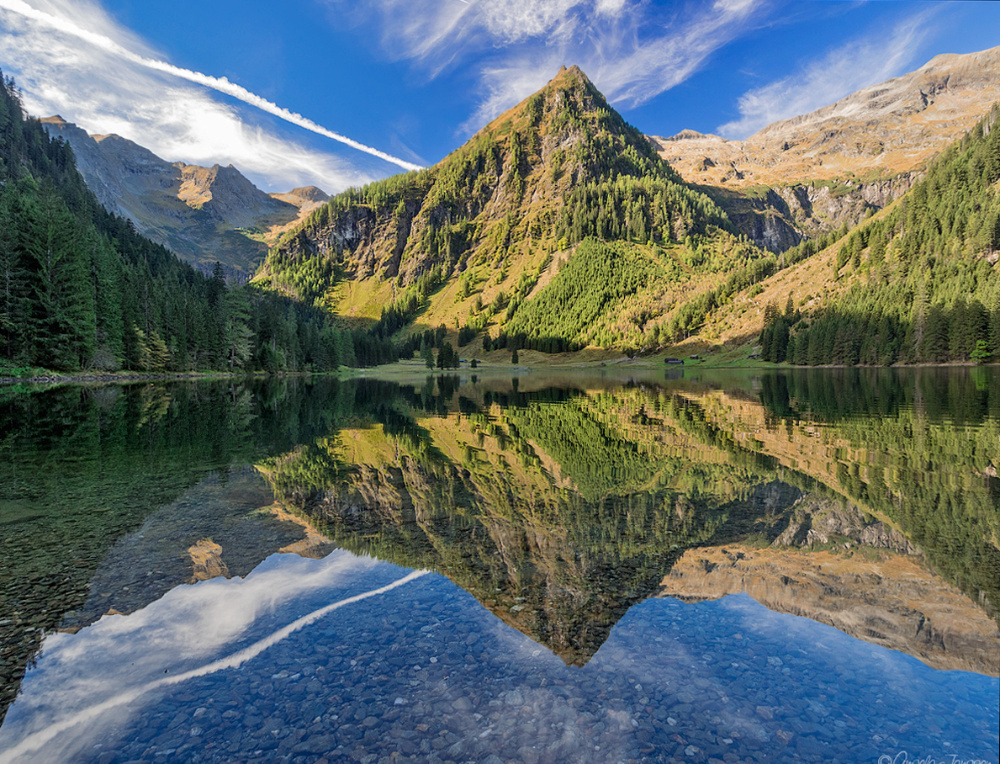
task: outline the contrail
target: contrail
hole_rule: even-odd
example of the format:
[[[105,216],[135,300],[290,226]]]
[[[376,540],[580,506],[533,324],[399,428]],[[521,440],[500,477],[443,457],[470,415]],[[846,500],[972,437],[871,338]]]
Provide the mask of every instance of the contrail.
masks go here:
[[[257,656],[265,650],[283,640],[296,631],[318,620],[334,610],[393,590],[427,574],[428,570],[417,570],[387,585],[330,604],[301,617],[270,635],[235,653],[198,668],[177,675],[165,677],[126,691],[100,703],[89,707],[73,716],[34,733],[9,750],[0,754],[0,764],[8,764],[33,752],[60,734],[79,724],[93,721],[106,711],[131,702],[151,691],[215,673],[222,670],[236,668]]]
[[[253,93],[223,77],[219,78],[174,66],[165,62],[141,56],[123,47],[108,37],[83,29],[71,21],[39,10],[20,0],[0,0],[0,8],[20,15],[43,24],[63,33],[74,36],[118,57],[146,68],[175,76],[228,95],[298,126],[409,170],[420,170],[422,166],[408,162],[329,130],[299,114],[283,108]]]

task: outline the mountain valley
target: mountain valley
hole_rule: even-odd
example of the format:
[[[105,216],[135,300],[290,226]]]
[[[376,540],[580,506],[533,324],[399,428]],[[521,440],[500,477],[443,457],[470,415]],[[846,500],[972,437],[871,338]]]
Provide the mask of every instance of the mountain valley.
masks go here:
[[[184,260],[210,271],[214,262],[221,262],[231,274],[249,277],[264,257],[268,248],[283,231],[297,223],[330,197],[313,186],[294,189],[286,193],[267,194],[257,188],[233,166],[202,167],[181,162],[168,162],[135,143],[116,135],[92,135],[56,115],[40,120],[50,135],[68,142],[73,150],[77,165],[87,184],[107,211],[132,221],[139,233],[168,248]]]
[[[190,304],[182,321],[166,281],[154,310],[147,289],[130,289],[129,317],[123,326],[105,280],[75,290],[80,318],[95,309],[97,327],[65,318],[84,344],[57,363],[146,369],[233,368],[291,371],[384,363],[420,355],[443,366],[465,358],[487,363],[559,363],[695,356],[714,364],[750,359],[816,365],[966,362],[1000,356],[1000,136],[995,129],[1000,47],[975,54],[937,57],[918,71],[859,92],[808,115],[772,124],[742,143],[686,132],[671,139],[649,138],[622,118],[578,67],[563,67],[544,88],[498,117],[434,166],[390,177],[331,197],[312,187],[268,196],[232,167],[171,164],[119,136],[93,136],[56,117],[41,122],[57,140],[34,172],[70,176],[60,145],[67,140],[91,191],[108,211],[206,271],[221,263],[215,278],[229,281],[227,311],[216,335],[204,336]],[[10,298],[4,307],[7,358],[36,359],[15,329],[34,297]],[[10,286],[34,267],[34,255],[16,255]],[[64,197],[71,210],[81,205],[75,185]],[[198,287],[211,304],[220,287]]]

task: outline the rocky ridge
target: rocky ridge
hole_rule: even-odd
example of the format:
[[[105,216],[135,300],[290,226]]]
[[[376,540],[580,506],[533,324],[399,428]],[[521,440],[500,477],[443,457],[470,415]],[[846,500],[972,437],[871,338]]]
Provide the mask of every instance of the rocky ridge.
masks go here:
[[[249,275],[266,254],[268,244],[327,199],[327,194],[314,187],[299,188],[287,193],[267,194],[256,187],[232,165],[205,167],[178,162],[170,163],[143,147],[118,135],[89,135],[85,130],[56,116],[40,120],[51,135],[67,141],[73,149],[78,167],[88,186],[107,210],[133,222],[140,233],[169,248],[184,260],[207,267],[218,260],[232,272]]]
[[[916,71],[861,90],[817,111],[773,123],[743,141],[687,130],[669,138],[653,137],[660,153],[689,182],[705,186],[726,207],[737,226],[761,246],[778,251],[847,223],[852,226],[906,192],[919,178],[926,164],[970,129],[1000,98],[1000,47],[965,55],[941,54]]]

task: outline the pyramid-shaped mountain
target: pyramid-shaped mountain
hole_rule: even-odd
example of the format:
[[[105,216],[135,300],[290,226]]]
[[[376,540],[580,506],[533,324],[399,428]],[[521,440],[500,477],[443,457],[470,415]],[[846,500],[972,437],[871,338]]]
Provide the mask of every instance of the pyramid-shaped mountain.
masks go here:
[[[257,274],[257,282],[330,309],[360,325],[376,323],[381,335],[414,336],[418,331],[443,325],[452,333],[459,327],[463,355],[487,354],[513,346],[547,351],[574,350],[589,346],[653,346],[683,330],[672,310],[679,297],[712,281],[713,272],[763,254],[736,236],[726,216],[709,198],[685,184],[656,151],[652,142],[618,115],[578,67],[563,68],[544,88],[493,121],[435,166],[341,193],[280,241]]]

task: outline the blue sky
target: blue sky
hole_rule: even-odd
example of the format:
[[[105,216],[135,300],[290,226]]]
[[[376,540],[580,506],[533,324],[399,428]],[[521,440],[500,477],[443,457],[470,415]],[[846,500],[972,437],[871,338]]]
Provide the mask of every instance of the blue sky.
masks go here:
[[[649,134],[670,135],[687,128],[741,138],[777,119],[811,111],[857,89],[917,68],[938,53],[965,53],[1000,45],[1000,2],[971,2],[719,0],[713,3],[604,0],[299,0],[282,4],[248,0],[0,0],[0,67],[21,85],[29,111],[39,116],[58,113],[93,133],[118,132],[174,162],[234,164],[268,191],[312,183],[330,192],[440,159],[493,117],[543,85],[562,64],[580,66],[630,122]],[[331,137],[330,133],[355,141],[353,147]]]

